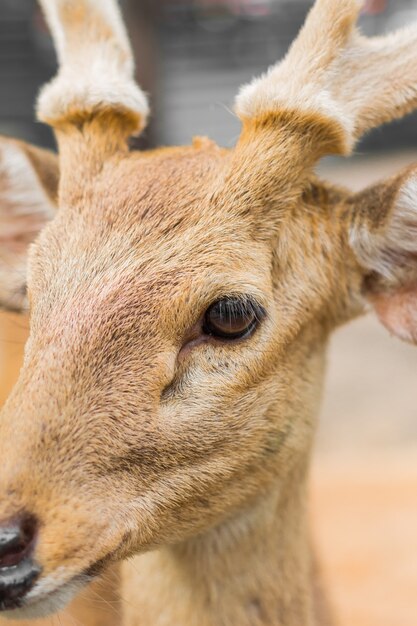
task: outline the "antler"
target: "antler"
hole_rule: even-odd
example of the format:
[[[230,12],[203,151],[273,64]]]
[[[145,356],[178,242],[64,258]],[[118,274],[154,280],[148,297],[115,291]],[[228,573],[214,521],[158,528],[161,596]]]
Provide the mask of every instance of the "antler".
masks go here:
[[[329,130],[335,139],[332,147],[327,146],[326,152],[349,153],[358,138],[369,129],[407,113],[417,106],[417,25],[381,38],[367,39],[359,35],[355,26],[362,2],[357,0],[317,0],[308,17],[302,30],[282,62],[274,66],[264,75],[241,89],[236,101],[236,109],[243,122],[278,115],[285,111],[319,117],[327,122]]]
[[[133,131],[140,131],[145,123],[148,112],[146,97],[133,80],[134,64],[133,57],[127,35],[116,2],[112,0],[40,0],[56,46],[60,68],[57,77],[42,90],[38,102],[38,118],[52,125],[57,125],[75,120],[87,119],[93,114],[110,109],[128,117]]]
[[[134,68],[133,56],[116,0],[39,0],[50,28],[58,54],[59,66],[58,75],[42,89],[38,100],[37,113],[39,119],[53,126],[57,132],[61,155],[71,135],[75,136],[78,143],[84,139],[84,148],[95,149],[97,160],[103,159],[110,152],[120,148],[128,136],[138,132],[144,127],[148,112],[148,105],[145,95],[135,83],[133,78]],[[98,150],[97,141],[85,141],[93,131],[95,135],[106,134]],[[79,150],[75,150],[72,142],[72,152],[80,162]],[[86,167],[86,161],[92,163],[94,159],[85,159],[82,166]],[[77,163],[72,162],[72,167],[76,168]],[[78,132],[82,126],[83,134]],[[61,170],[65,175],[65,167]],[[78,131],[71,133],[71,129]]]

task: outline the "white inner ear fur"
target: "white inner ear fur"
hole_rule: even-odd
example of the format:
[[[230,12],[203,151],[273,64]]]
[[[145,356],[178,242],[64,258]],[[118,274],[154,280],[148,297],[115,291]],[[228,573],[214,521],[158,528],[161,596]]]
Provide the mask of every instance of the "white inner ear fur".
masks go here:
[[[29,159],[22,148],[17,144],[11,141],[5,141],[0,144],[0,304],[11,309],[20,310],[25,309],[27,302],[25,293],[27,248],[29,244],[48,221],[54,216],[54,206],[44,189]]]
[[[417,174],[415,174],[402,186],[395,206],[391,211],[390,219],[384,229],[376,233],[370,232],[365,225],[358,225],[353,228],[350,234],[350,243],[355,252],[360,263],[367,269],[376,272],[389,282],[395,284],[398,280],[398,274],[404,267],[412,254],[417,256]]]
[[[44,189],[29,159],[21,148],[11,142],[7,142],[0,146],[0,242],[9,241],[40,229],[45,223],[51,219],[54,213],[54,206]]]

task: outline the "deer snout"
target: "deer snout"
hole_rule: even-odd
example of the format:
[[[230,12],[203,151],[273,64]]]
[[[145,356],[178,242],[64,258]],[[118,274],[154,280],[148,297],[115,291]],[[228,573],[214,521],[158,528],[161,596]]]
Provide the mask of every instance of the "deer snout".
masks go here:
[[[33,561],[33,554],[37,532],[37,523],[33,517],[26,516],[12,522],[0,524],[0,610],[17,608],[24,597],[33,585],[41,570],[39,566]]]

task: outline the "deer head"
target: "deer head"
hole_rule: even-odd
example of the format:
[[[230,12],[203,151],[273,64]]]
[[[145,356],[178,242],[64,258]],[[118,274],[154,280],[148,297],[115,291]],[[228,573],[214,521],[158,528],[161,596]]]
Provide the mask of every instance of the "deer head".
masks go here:
[[[60,71],[38,98],[38,118],[55,128],[59,157],[5,138],[0,143],[0,299],[3,307],[22,310],[30,304],[30,334],[20,378],[0,417],[0,605],[10,616],[39,615],[56,610],[108,563],[160,546],[182,542],[250,509],[272,486],[284,493],[291,476],[293,490],[303,490],[321,390],[324,351],[330,331],[372,307],[392,333],[417,343],[417,166],[356,195],[316,180],[313,167],[326,154],[348,154],[366,130],[407,113],[417,106],[416,27],[368,41],[354,28],[361,5],[357,0],[318,0],[285,59],[239,92],[235,106],[243,128],[236,147],[225,151],[206,139],[196,139],[192,146],[130,153],[126,139],[144,127],[148,111],[145,97],[133,81],[133,56],[114,0],[41,0],[58,52]]]

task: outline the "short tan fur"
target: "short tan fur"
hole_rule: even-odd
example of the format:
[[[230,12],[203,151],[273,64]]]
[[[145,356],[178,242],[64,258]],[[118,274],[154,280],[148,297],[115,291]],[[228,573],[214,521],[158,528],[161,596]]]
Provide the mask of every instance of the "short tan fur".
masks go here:
[[[34,617],[58,610],[103,566],[122,560],[122,595],[126,599],[125,626],[323,626],[328,620],[308,528],[307,484],[310,454],[320,401],[327,341],[333,329],[372,308],[392,333],[417,344],[417,165],[358,194],[333,187],[315,177],[314,166],[325,154],[348,154],[363,132],[417,108],[417,26],[380,39],[366,40],[355,29],[361,4],[356,0],[317,0],[302,31],[284,61],[241,90],[235,108],[242,121],[242,134],[233,150],[224,150],[202,137],[189,146],[130,153],[126,139],[144,126],[147,114],[146,98],[133,81],[133,61],[122,21],[114,0],[41,0],[59,52],[60,73],[40,94],[37,116],[54,127],[59,157],[5,138],[0,142],[0,301],[5,308],[24,309],[30,304],[31,330],[20,378],[0,416],[0,525],[25,510],[40,521],[35,557],[43,571],[19,610],[9,611],[9,617]],[[202,321],[211,304],[229,296],[251,297],[266,312],[253,333],[237,341],[222,341],[204,332]]]

